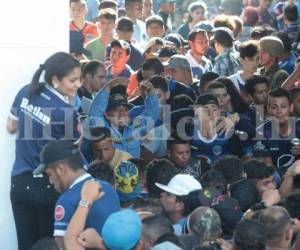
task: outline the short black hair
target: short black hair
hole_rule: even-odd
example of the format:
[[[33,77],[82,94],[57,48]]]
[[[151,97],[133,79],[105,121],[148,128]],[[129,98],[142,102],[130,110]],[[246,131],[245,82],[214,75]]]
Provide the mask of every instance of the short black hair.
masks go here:
[[[171,150],[174,146],[174,145],[181,144],[189,144],[190,146],[190,142],[187,140],[183,140],[185,139],[180,138],[180,136],[176,134],[173,134],[168,138],[167,143],[167,150]]]
[[[55,240],[53,237],[46,237],[37,241],[30,249],[31,250],[41,250],[39,249],[48,250],[58,250],[60,249]]]
[[[134,30],[134,24],[132,20],[128,17],[120,17],[122,18],[118,19],[116,30],[118,30],[124,32],[133,32]]]
[[[277,87],[279,88],[276,88],[270,91],[268,96],[268,100],[270,100],[270,98],[275,98],[286,97],[290,103],[291,101],[291,100],[289,92],[281,87]]]
[[[295,22],[297,21],[299,16],[298,13],[297,6],[294,4],[289,4],[285,6],[283,10],[284,17],[287,21],[291,22]]]
[[[90,61],[89,61],[83,66],[82,75],[84,78],[87,74],[91,74],[93,76],[95,75],[97,71],[100,67],[105,68],[105,65],[101,62],[97,60],[92,60]]]
[[[142,0],[125,0],[125,8],[131,5],[136,3],[140,3],[144,1]]]
[[[194,102],[192,98],[189,95],[185,94],[180,94],[175,96],[174,95],[174,99],[173,97],[170,102],[171,110],[171,111],[175,111],[183,108],[187,108],[194,104]]]
[[[244,172],[244,169],[241,161],[237,156],[229,155],[218,160],[215,164],[215,168],[216,170],[221,172],[225,178],[227,182],[227,184],[230,184],[238,180],[239,179],[241,179]]]
[[[251,58],[258,54],[259,48],[258,42],[256,41],[246,41],[242,43],[239,48],[240,56],[241,58],[245,59],[246,57]]]
[[[105,127],[90,127],[89,129],[90,137],[91,135],[90,141],[93,142],[98,142],[110,137],[111,137],[111,134],[110,129],[109,129]]]
[[[101,1],[99,6],[99,10],[109,8],[113,9],[117,9],[117,2],[114,0],[103,0],[105,1]]]
[[[259,84],[263,84],[264,83],[268,85],[268,79],[266,77],[259,75],[254,75],[247,79],[246,78],[245,84],[245,88],[246,92],[252,96],[254,95],[254,91],[255,91],[254,87]]]
[[[210,188],[215,188],[221,192],[221,193],[225,193],[227,188],[227,182],[225,178],[222,173],[216,170],[212,169],[203,174],[200,179],[200,182],[203,188],[207,188],[212,187]]]
[[[243,163],[246,174],[248,179],[257,179],[261,180],[270,177],[272,174],[273,176],[274,171],[273,167],[268,165],[265,163],[259,160],[255,159],[252,159],[248,160]]]
[[[245,219],[247,220],[242,220],[237,223],[233,236],[234,245],[236,250],[264,250],[266,245],[266,230],[264,224],[260,222],[257,220],[249,220]]]
[[[296,96],[297,95],[300,93],[300,88],[294,88],[289,91],[290,95],[291,101],[294,101],[294,99]]]
[[[161,48],[158,52],[158,56],[159,58],[163,57],[167,57],[169,58],[173,56],[173,55],[177,55],[178,53],[177,49],[172,47],[167,47],[169,46]]]
[[[145,60],[142,65],[142,70],[153,70],[156,76],[157,75],[162,75],[162,74],[164,71],[164,67],[160,60],[157,58],[149,58]]]
[[[82,169],[83,169],[83,159],[81,155],[82,154],[78,154],[74,155],[65,159],[56,161],[48,165],[47,168],[50,168],[55,169],[57,165],[62,163],[68,166],[71,170],[76,171]]]
[[[217,73],[213,72],[206,72],[201,76],[200,83],[200,87],[203,92],[204,90],[208,84],[214,80],[215,80],[220,76]]]
[[[88,169],[88,172],[95,178],[97,178],[106,181],[112,185],[113,187],[115,182],[114,170],[113,172],[113,167],[107,163],[100,161],[95,161],[91,163]]]
[[[161,76],[160,76],[154,75],[156,76],[152,76],[149,80],[149,82],[151,82],[154,88],[159,89],[163,92],[165,92],[165,93],[169,91],[168,87],[168,83],[165,77]]]
[[[166,159],[155,159],[148,164],[147,167],[146,179],[147,187],[150,197],[159,197],[162,190],[155,185],[155,183],[158,183],[167,185],[168,183],[176,174],[177,173],[175,165],[170,161]]]
[[[288,33],[284,32],[277,32],[273,34],[273,35],[277,37],[281,40],[283,44],[285,54],[286,53],[291,52],[292,48],[292,42],[288,35]]]

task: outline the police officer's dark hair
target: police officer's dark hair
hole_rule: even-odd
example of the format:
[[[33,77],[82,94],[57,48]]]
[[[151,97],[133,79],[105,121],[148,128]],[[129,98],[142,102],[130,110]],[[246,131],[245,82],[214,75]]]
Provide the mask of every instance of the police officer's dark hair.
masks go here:
[[[142,65],[142,70],[150,70],[154,71],[155,75],[162,75],[163,71],[164,73],[164,68],[162,63],[161,62],[158,58],[147,58]]]
[[[254,95],[254,93],[255,89],[254,89],[256,85],[265,83],[268,87],[268,79],[266,77],[259,75],[252,75],[250,78],[246,79],[245,84],[245,88],[246,92],[252,96]]]
[[[181,241],[178,236],[173,233],[169,233],[171,232],[164,234],[160,236],[154,244],[154,246],[156,245],[167,241],[172,243],[182,249],[185,249],[184,245]]]
[[[120,17],[122,18],[118,19],[116,30],[118,30],[124,32],[133,32],[134,30],[134,24],[132,20],[128,17]]]
[[[113,167],[107,163],[100,161],[95,161],[91,163],[88,169],[88,171],[93,177],[106,181],[112,185],[113,187],[115,183],[115,178],[114,174]]]
[[[171,221],[165,216],[161,215],[154,215],[145,218],[142,220],[143,230],[143,236],[146,240],[150,240],[154,242],[156,242],[159,237],[167,233],[173,233],[173,229]]]
[[[60,249],[55,240],[53,237],[46,237],[37,241],[30,249],[31,250],[42,250],[40,249],[47,250],[58,250]]]
[[[214,80],[215,80],[220,76],[217,73],[213,72],[206,72],[201,76],[200,83],[200,88],[203,93],[204,89],[206,89],[207,85]]]
[[[279,88],[276,88],[270,91],[268,97],[268,101],[270,101],[270,98],[275,98],[286,97],[290,103],[291,101],[291,100],[289,92],[281,87],[277,87]]]
[[[91,74],[93,76],[95,75],[98,69],[102,67],[103,68],[105,68],[105,65],[101,62],[97,60],[90,60],[92,61],[88,61],[83,67],[82,71],[82,75],[84,78],[87,74]]]
[[[215,168],[218,172],[219,170],[225,178],[227,182],[227,184],[230,184],[238,180],[239,179],[241,179],[244,172],[244,169],[241,160],[237,157],[232,155],[228,155],[218,160],[215,164]]]
[[[201,176],[200,181],[201,184],[203,188],[213,187],[220,191],[221,193],[225,193],[226,192],[227,182],[225,178],[221,172],[217,171],[212,169],[206,172]]]
[[[260,222],[257,220],[249,220],[245,219],[247,220],[242,220],[237,223],[233,236],[233,240],[234,244],[236,250],[264,250],[266,245],[266,232],[264,224]]]
[[[283,10],[284,17],[287,21],[291,22],[295,22],[297,21],[299,16],[298,13],[297,6],[294,4],[289,4],[285,6]]]
[[[170,161],[166,159],[156,159],[152,161],[147,165],[146,179],[147,187],[150,197],[159,197],[162,190],[155,185],[155,183],[159,183],[167,185],[170,180],[176,175],[176,168],[174,164]]]
[[[251,41],[246,41],[241,44],[239,48],[240,56],[241,58],[245,59],[247,56],[247,58],[251,58],[258,54],[259,48],[258,42],[253,40],[249,40]]]
[[[29,99],[33,99],[39,96],[45,85],[47,83],[53,86],[52,79],[55,75],[59,80],[61,80],[70,73],[76,68],[80,68],[80,64],[78,60],[73,57],[69,54],[64,52],[57,52],[49,57],[44,64],[40,65],[39,69],[35,73],[33,77],[30,85],[29,94]],[[45,72],[45,81],[40,82],[40,78],[43,71]]]
[[[284,32],[277,32],[273,34],[273,35],[277,37],[281,40],[283,44],[285,54],[286,53],[290,53],[292,49],[292,42],[288,35],[288,33]]]
[[[167,143],[167,150],[171,150],[174,146],[174,145],[181,144],[189,144],[190,146],[190,142],[187,140],[182,139],[179,135],[173,134],[168,138]]]
[[[103,0],[105,1],[101,1],[99,6],[99,10],[104,9],[110,8],[113,9],[117,9],[117,2],[113,0]]]
[[[151,82],[154,88],[159,89],[163,92],[165,92],[165,93],[169,91],[168,87],[168,83],[165,77],[161,76],[152,76],[149,80],[149,82]]]
[[[248,160],[243,163],[245,172],[246,172],[248,180],[249,179],[257,179],[261,180],[269,177],[274,174],[274,170],[272,166],[269,166],[263,162],[259,160],[255,159],[251,159],[249,160]]]
[[[291,101],[294,101],[294,99],[296,96],[296,95],[300,93],[300,88],[294,88],[289,91],[290,95]]]
[[[158,56],[159,58],[163,57],[167,57],[169,58],[173,56],[173,55],[177,55],[178,53],[177,49],[175,48],[166,46],[166,47],[161,48],[158,52]]]

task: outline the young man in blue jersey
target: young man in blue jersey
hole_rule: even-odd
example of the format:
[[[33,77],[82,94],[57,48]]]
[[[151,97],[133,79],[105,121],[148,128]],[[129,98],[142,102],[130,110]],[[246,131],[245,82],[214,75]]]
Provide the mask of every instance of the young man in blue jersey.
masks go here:
[[[290,167],[295,159],[295,157],[299,157],[300,153],[300,146],[295,142],[300,135],[300,126],[299,121],[289,116],[293,109],[290,97],[289,92],[281,88],[272,90],[269,94],[267,108],[270,115],[270,119],[257,128],[256,138],[254,138],[253,153],[254,156],[258,156],[265,162],[274,164],[281,175],[284,174],[288,167]]]
[[[80,199],[81,189],[85,181],[93,179],[91,175],[84,171],[82,163],[83,161],[82,157],[77,145],[74,145],[73,141],[63,140],[55,140],[45,145],[40,155],[40,160],[41,164],[34,172],[35,176],[41,174],[44,172],[48,175],[50,182],[58,192],[62,193],[56,202],[54,226],[54,236],[61,249],[64,249],[63,239],[69,223],[77,207],[80,206],[91,210],[87,219],[86,227],[94,228],[99,234],[105,221],[112,213],[116,212],[120,209],[120,205],[118,197],[111,185],[106,182],[98,180],[104,193],[102,199],[97,201],[92,204],[89,200]]]
[[[141,137],[154,127],[155,123],[159,117],[160,113],[159,99],[158,98],[154,91],[153,85],[149,82],[143,82],[141,87],[145,89],[146,94],[145,104],[145,108],[141,115],[132,120],[130,118],[128,113],[129,111],[129,105],[127,99],[124,95],[118,94],[110,95],[110,90],[113,85],[113,81],[107,84],[105,89],[101,90],[95,98],[89,110],[89,126],[93,127],[100,126],[110,128],[114,147],[127,152],[133,156],[139,158],[141,150],[140,149],[141,143],[140,141]]]

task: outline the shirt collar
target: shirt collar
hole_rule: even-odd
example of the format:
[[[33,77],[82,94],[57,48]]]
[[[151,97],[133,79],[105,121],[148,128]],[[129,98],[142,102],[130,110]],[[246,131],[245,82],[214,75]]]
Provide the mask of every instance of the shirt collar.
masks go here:
[[[70,189],[76,185],[78,183],[84,180],[85,179],[89,178],[90,177],[92,176],[88,173],[84,173],[84,174],[76,178],[73,182],[69,187],[69,189]]]
[[[49,91],[55,95],[60,99],[62,100],[66,103],[70,104],[69,99],[65,96],[64,96],[51,86],[52,85],[46,84],[45,86]]]

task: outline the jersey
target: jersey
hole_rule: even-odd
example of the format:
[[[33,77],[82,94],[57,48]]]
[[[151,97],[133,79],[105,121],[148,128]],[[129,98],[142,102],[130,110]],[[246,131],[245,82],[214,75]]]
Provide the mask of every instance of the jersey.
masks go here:
[[[83,28],[82,29],[78,28],[74,22],[73,20],[72,22],[71,20],[69,29],[73,31],[77,31],[82,33],[84,37],[84,44],[86,44],[90,41],[98,37],[99,35],[98,30],[96,25],[90,22],[88,22],[86,21]]]
[[[70,221],[78,206],[79,202],[81,198],[81,190],[84,183],[88,180],[93,179],[91,175],[87,173],[77,178],[69,188],[69,189],[62,194],[59,198],[57,202],[55,207],[54,230],[54,236],[64,236]],[[109,215],[120,210],[120,206],[119,199],[116,192],[111,185],[104,181],[98,180],[100,183],[105,194],[101,199],[95,201],[89,212],[89,214],[87,218],[85,228],[94,228],[101,236],[101,230],[105,221]]]
[[[40,95],[34,99],[30,100],[29,97],[29,85],[27,85],[21,89],[15,98],[10,113],[10,117],[18,122],[18,133],[16,138],[15,159],[12,171],[12,176],[17,175],[27,171],[33,171],[39,164],[39,156],[43,146],[51,140],[64,138],[71,140],[77,140],[79,137],[79,133],[77,129],[77,117],[73,106],[67,102],[64,96],[63,96],[49,85],[45,85]]]
[[[257,128],[257,138],[255,138],[255,142],[253,146],[253,155],[256,157],[271,157],[274,165],[277,169],[280,174],[284,174],[287,168],[291,166],[295,159],[291,152],[291,149],[293,146],[292,142],[297,138],[300,138],[300,120],[293,119],[291,120],[292,128],[292,133],[287,137],[282,137],[277,131],[274,123],[272,127],[272,121],[269,120]]]

